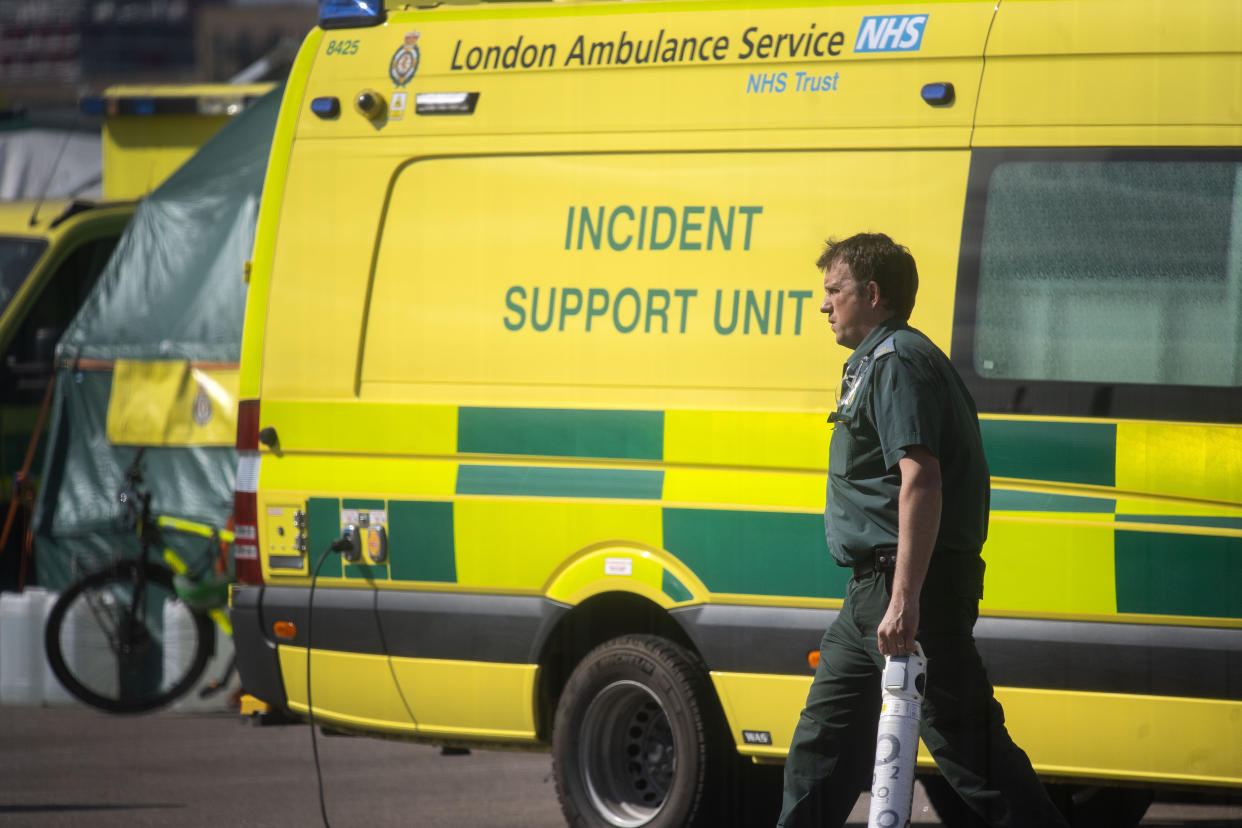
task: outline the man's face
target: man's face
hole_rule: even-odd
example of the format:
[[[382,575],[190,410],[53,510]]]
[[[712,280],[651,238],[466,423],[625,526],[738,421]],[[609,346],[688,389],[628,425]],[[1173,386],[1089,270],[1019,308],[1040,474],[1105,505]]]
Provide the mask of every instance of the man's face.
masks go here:
[[[874,282],[860,287],[856,282],[848,266],[839,260],[833,262],[825,273],[824,284],[824,298],[820,312],[827,315],[837,343],[852,350],[856,348],[873,328],[883,320],[884,313],[878,310],[878,289]]]

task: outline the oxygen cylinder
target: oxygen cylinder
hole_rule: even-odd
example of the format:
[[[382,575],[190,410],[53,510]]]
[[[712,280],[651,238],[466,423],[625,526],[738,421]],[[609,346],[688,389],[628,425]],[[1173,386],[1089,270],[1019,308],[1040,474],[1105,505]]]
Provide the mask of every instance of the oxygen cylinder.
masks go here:
[[[882,708],[878,729],[876,754],[868,824],[869,828],[907,828],[910,823],[922,704],[924,693],[927,661],[919,644],[913,654],[887,658],[881,680]]]

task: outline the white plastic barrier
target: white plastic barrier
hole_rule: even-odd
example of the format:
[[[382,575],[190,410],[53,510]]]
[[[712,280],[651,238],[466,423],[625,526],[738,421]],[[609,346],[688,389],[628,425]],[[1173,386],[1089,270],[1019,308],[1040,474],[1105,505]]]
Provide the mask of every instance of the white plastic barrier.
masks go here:
[[[42,640],[44,608],[48,593],[44,590],[29,589],[21,593],[7,592],[0,594],[0,703],[7,705],[41,705],[43,696],[44,662]]]
[[[50,706],[68,706],[81,704],[63,686],[53,672],[46,658],[46,652],[44,642],[44,633],[47,618],[60,594],[49,592],[45,596],[41,623],[36,642],[38,657],[42,664],[43,676],[42,686],[43,694],[43,704]]]
[[[66,615],[61,627],[61,653],[67,665],[75,676],[82,678],[89,687],[104,696],[115,695],[119,680],[116,664],[104,631],[93,616],[90,607],[82,601],[74,603]],[[100,600],[106,602],[115,602],[115,597],[102,592]],[[64,690],[52,676],[58,689]]]
[[[6,592],[0,595],[0,704],[13,706],[29,705],[67,706],[80,704],[63,687],[53,673],[45,655],[44,635],[47,617],[60,594],[38,587],[31,587],[22,592]],[[66,631],[66,641],[72,645],[74,629],[71,622]],[[72,658],[71,653],[66,652],[66,658]]]
[[[200,698],[200,692],[212,682],[221,679],[233,655],[233,643],[231,637],[224,635],[213,623],[212,627],[215,637],[215,652],[208,662],[203,675],[191,690],[172,703],[170,709],[181,712],[220,712],[228,709],[228,701],[233,691],[241,686],[235,670],[229,678],[228,686],[217,691],[206,699]],[[164,675],[173,675],[178,664],[182,665],[194,655],[183,650],[193,638],[180,629],[189,620],[182,609],[172,604],[166,604],[164,612],[164,632],[165,636],[164,663]]]
[[[81,704],[67,692],[53,674],[45,656],[44,637],[46,618],[59,595],[33,586],[22,592],[0,593],[0,704],[12,706],[27,705],[67,706]],[[89,671],[94,686],[106,693],[107,687],[101,684],[117,677],[107,648],[99,638],[102,634],[80,605],[66,617],[62,630],[62,651],[67,662],[78,672]],[[202,678],[193,689],[171,705],[170,709],[183,712],[222,712],[228,710],[229,697],[241,684],[234,670],[227,687],[205,699],[199,698],[199,691],[212,681],[219,680],[233,655],[233,641],[213,625],[215,649]],[[169,643],[164,654],[166,672],[171,672],[171,665],[191,656],[176,649],[183,640],[172,627],[184,622],[184,613],[172,612],[172,604],[165,606],[166,639]]]

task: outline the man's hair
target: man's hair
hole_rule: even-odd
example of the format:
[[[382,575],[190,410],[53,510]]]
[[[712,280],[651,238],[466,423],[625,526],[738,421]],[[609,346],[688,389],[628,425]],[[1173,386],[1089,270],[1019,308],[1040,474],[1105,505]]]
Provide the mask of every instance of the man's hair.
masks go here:
[[[824,273],[838,260],[848,267],[860,293],[868,282],[876,281],[881,299],[892,312],[904,319],[908,319],[913,309],[918,286],[918,276],[914,258],[906,247],[898,244],[883,233],[861,233],[839,241],[830,238],[815,265]]]

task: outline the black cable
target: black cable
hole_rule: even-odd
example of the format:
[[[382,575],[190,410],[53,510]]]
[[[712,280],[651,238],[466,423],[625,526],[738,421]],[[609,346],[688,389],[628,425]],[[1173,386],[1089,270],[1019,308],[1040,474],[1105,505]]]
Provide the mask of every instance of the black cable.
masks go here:
[[[384,627],[380,617],[378,604],[379,598],[379,591],[375,590],[373,605],[373,613],[382,651],[389,656],[386,660],[398,695],[414,727],[418,729],[418,722],[405,696],[401,681],[398,679],[384,633]]]
[[[318,753],[312,700],[311,677],[311,664],[313,617],[313,599],[318,575],[323,563],[329,554],[338,551],[335,543],[322,553],[314,569],[308,599],[307,624],[306,673],[306,687],[308,718],[311,732],[312,749],[317,779],[319,803],[324,828],[330,828],[325,802],[321,767]]]

